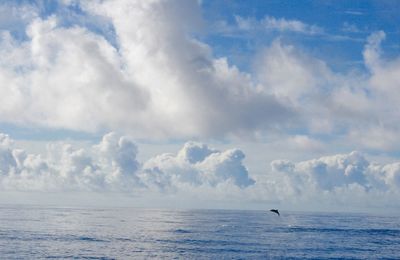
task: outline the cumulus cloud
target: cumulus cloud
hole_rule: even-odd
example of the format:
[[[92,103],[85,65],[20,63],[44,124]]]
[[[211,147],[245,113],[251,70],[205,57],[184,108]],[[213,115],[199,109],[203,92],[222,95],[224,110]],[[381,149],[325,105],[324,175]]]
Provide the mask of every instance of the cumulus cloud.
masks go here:
[[[379,31],[372,34],[368,37],[368,40],[363,52],[364,60],[372,75],[370,79],[371,88],[375,93],[378,97],[382,97],[386,99],[391,99],[389,105],[398,105],[393,100],[398,100],[399,96],[398,91],[400,84],[400,78],[399,74],[400,68],[400,56],[393,59],[386,59],[382,57],[383,52],[381,48],[381,42],[385,39],[386,35],[383,31]]]
[[[232,149],[222,152],[216,150],[210,149],[206,146],[202,144],[191,142],[187,142],[177,155],[169,154],[163,154],[149,160],[143,165],[143,169],[148,172],[154,171],[164,173],[174,179],[174,182],[187,183],[197,186],[206,184],[214,187],[219,184],[228,181],[239,187],[243,188],[254,184],[256,182],[249,177],[248,171],[242,162],[245,156],[243,152],[237,149]]]
[[[359,83],[365,80],[362,76],[357,74],[351,75],[336,73],[330,69],[327,63],[308,54],[300,50],[295,46],[291,44],[286,44],[280,39],[274,41],[261,52],[256,61],[255,71],[254,75],[263,90],[276,96],[284,100],[289,104],[294,107],[298,114],[297,120],[291,120],[292,126],[305,128],[310,133],[334,134],[339,129],[352,126],[352,120],[360,121],[366,114],[363,108],[368,107],[370,103],[364,91],[364,85]]]
[[[77,24],[73,26],[63,26],[56,14],[45,19],[36,17],[26,27],[27,39],[20,41],[7,32],[3,33],[1,43],[0,83],[3,87],[0,96],[0,121],[25,125],[32,124],[48,127],[88,131],[98,131],[106,129],[120,129],[136,136],[154,138],[163,137],[221,136],[229,134],[251,133],[275,127],[286,120],[292,113],[291,109],[275,97],[256,88],[249,75],[230,65],[225,58],[214,59],[211,48],[190,35],[201,26],[200,7],[196,1],[137,1],[133,3],[129,1],[81,2],[81,9],[90,15],[103,17],[115,30],[115,43],[84,24]],[[185,18],[185,23],[180,22]]]
[[[23,150],[14,148],[12,140],[6,135],[0,134],[0,182],[3,190],[44,191],[107,191],[125,192],[152,191],[174,191],[179,190],[181,186],[190,187],[208,186],[215,187],[221,184],[225,184],[243,188],[253,185],[255,181],[249,177],[248,171],[242,162],[244,158],[244,153],[237,149],[222,151],[214,150],[203,144],[191,142],[186,143],[177,154],[162,154],[148,160],[143,165],[137,161],[138,147],[127,137],[118,135],[114,133],[109,133],[104,136],[99,144],[94,145],[89,149],[75,148],[71,145],[66,143],[59,143],[51,144],[48,148],[48,154],[30,154]]]
[[[365,124],[354,128],[349,131],[349,136],[354,140],[364,147],[371,149],[389,151],[398,150],[398,146],[400,141],[396,134],[400,129],[395,119],[400,116],[400,106],[398,101],[400,98],[399,90],[400,86],[400,57],[386,58],[381,47],[381,42],[385,39],[386,35],[382,30],[369,35],[363,53],[365,64],[369,71],[370,75],[367,79],[363,80],[366,87],[364,92],[368,94],[357,93],[357,100],[365,99],[361,102],[363,109],[362,118],[368,118]],[[356,105],[361,104],[357,101]]]
[[[335,72],[325,62],[282,40],[275,40],[257,55],[254,72],[249,75],[228,62],[227,57],[215,58],[210,46],[198,40],[194,35],[202,29],[201,7],[197,1],[83,1],[66,1],[64,5],[78,5],[82,12],[89,17],[100,17],[101,23],[114,32],[109,35],[81,21],[75,24],[64,23],[61,12],[41,19],[28,7],[20,8],[25,18],[14,16],[22,21],[20,27],[24,28],[27,37],[21,39],[15,37],[11,29],[2,31],[0,43],[0,85],[0,121],[24,126],[28,125],[95,132],[104,132],[118,129],[135,137],[188,139],[206,137],[263,136],[271,130],[292,133],[294,129],[304,129],[305,135],[323,134],[341,138],[362,148],[373,149],[395,150],[400,141],[394,134],[399,130],[394,118],[399,118],[399,58],[385,59],[379,46],[386,36],[384,32],[373,33],[368,39],[363,55],[368,73],[357,71]],[[236,17],[238,23],[244,31],[256,25],[271,30],[289,30],[306,33],[317,33],[317,29],[298,21],[266,17],[260,21]],[[304,141],[292,136],[298,144]],[[387,138],[377,138],[382,134]]]
[[[269,93],[286,100],[299,113],[298,121],[291,121],[294,125],[307,129],[307,133],[328,135],[339,141],[344,141],[351,145],[348,149],[366,149],[378,151],[397,151],[400,140],[395,133],[399,131],[399,126],[394,119],[400,117],[399,98],[400,74],[399,57],[386,58],[381,47],[381,43],[385,38],[385,32],[379,31],[370,35],[364,48],[363,56],[367,72],[355,70],[336,72],[331,69],[327,63],[308,54],[293,45],[286,44],[281,40],[275,40],[261,52],[257,59],[254,74],[263,89]]]
[[[385,164],[381,164],[369,161],[362,153],[354,151],[348,154],[341,154],[323,157],[306,161],[294,162],[286,160],[276,160],[271,163],[272,172],[268,174],[268,178],[275,176],[275,185],[285,186],[280,191],[281,196],[280,201],[304,205],[320,208],[329,208],[348,209],[381,207],[386,208],[398,208],[400,205],[397,201],[400,191],[400,187],[398,182],[399,174],[399,162]]]
[[[400,144],[398,119],[400,115],[400,57],[387,58],[381,45],[387,35],[383,31],[375,32],[368,37],[363,53],[365,70],[335,71],[324,61],[281,39],[274,40],[259,53],[252,74],[246,73],[228,62],[227,57],[216,58],[211,47],[198,39],[195,35],[202,30],[201,7],[197,1],[154,1],[64,1],[65,5],[76,5],[83,16],[97,17],[112,33],[108,34],[82,21],[65,23],[62,12],[44,18],[38,17],[36,8],[28,6],[0,5],[0,30],[0,121],[25,126],[59,128],[88,131],[118,130],[136,137],[188,139],[206,137],[253,135],[265,137],[266,131],[278,129],[281,134],[272,143],[283,145],[283,149],[319,153],[328,146],[326,140],[350,149],[371,149],[375,151],[397,151]],[[398,163],[384,165],[371,163],[360,153],[332,156],[296,163],[288,161],[273,161],[273,170],[264,176],[251,176],[244,164],[244,152],[237,149],[220,151],[199,143],[189,142],[175,154],[161,154],[145,162],[137,161],[138,148],[129,138],[109,133],[96,145],[88,149],[78,149],[68,144],[51,145],[47,154],[31,154],[15,148],[12,140],[6,135],[0,135],[0,166],[1,184],[4,189],[31,190],[109,190],[113,191],[158,190],[168,192],[196,190],[211,194],[215,191],[256,200],[261,198],[276,200],[295,199],[299,194],[309,198],[328,196],[342,197],[343,201],[357,193],[361,198],[398,193],[399,174]],[[294,32],[311,35],[324,34],[321,28],[298,21],[267,16],[259,21],[251,18],[235,17],[241,31],[264,30],[279,32]],[[18,35],[23,30],[24,38]]]
[[[87,148],[77,148],[67,143],[50,143],[45,153],[33,154],[14,147],[14,142],[6,135],[0,134],[0,191],[22,191],[41,192],[45,191],[62,192],[122,192],[129,196],[133,195],[145,200],[154,196],[177,196],[176,198],[198,201],[233,201],[237,203],[264,203],[280,204],[295,208],[298,203],[315,209],[328,204],[333,206],[348,205],[358,206],[367,204],[372,207],[385,205],[399,207],[393,200],[400,192],[400,162],[381,164],[369,161],[360,151],[323,157],[315,159],[297,162],[278,160],[271,162],[271,169],[266,169],[262,175],[251,175],[244,163],[244,153],[238,149],[218,150],[197,142],[186,142],[178,152],[160,154],[142,162],[137,160],[138,148],[130,138],[112,133],[105,135],[99,143]]]
[[[274,40],[262,53],[257,59],[256,74],[258,80],[267,91],[277,96],[288,99],[293,103],[298,104],[307,97],[315,95],[320,91],[325,84],[334,77],[327,65],[322,61],[300,52],[295,46],[285,44],[279,40]],[[311,100],[307,99],[304,101],[308,102]]]
[[[135,145],[124,137],[117,137],[115,134],[111,133],[104,136],[102,140],[99,144],[94,146],[89,150],[73,148],[70,144],[64,143],[51,144],[48,148],[48,154],[30,154],[21,149],[16,149],[9,143],[1,147],[0,159],[2,163],[1,174],[1,185],[3,190],[42,191],[102,191],[106,190],[113,191],[126,191],[131,190],[142,185],[140,181],[135,174],[140,166],[136,160],[137,150]],[[6,135],[4,139],[10,139]]]
[[[108,44],[103,38],[82,28],[58,28],[56,16],[45,20],[37,19],[32,22],[27,29],[27,33],[30,38],[29,42],[16,42],[6,35],[3,39],[2,46],[8,46],[1,51],[4,58],[0,70],[0,83],[8,87],[2,88],[0,112],[2,121],[37,124],[52,127],[61,127],[80,130],[94,130],[114,120],[121,121],[121,110],[140,111],[145,107],[148,96],[145,91],[128,81],[120,71],[119,66],[118,55],[113,47]]]
[[[274,172],[285,175],[290,180],[291,186],[295,187],[300,193],[305,192],[309,189],[313,189],[321,191],[325,191],[334,192],[335,190],[346,189],[357,186],[366,192],[375,190],[382,191],[393,191],[398,192],[400,191],[398,183],[399,173],[398,163],[382,165],[369,162],[360,152],[352,152],[348,154],[340,154],[296,163],[284,160],[276,160],[270,163]]]

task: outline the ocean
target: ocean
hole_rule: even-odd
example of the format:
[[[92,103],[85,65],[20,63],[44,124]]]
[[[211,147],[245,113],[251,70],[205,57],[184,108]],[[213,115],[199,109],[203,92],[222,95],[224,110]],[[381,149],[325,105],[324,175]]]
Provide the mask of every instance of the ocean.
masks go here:
[[[0,259],[217,259],[371,259],[400,259],[400,221],[397,216],[339,213],[306,213],[282,211],[280,217],[268,211],[216,210],[166,210],[131,208],[66,208],[48,207],[2,206],[0,210]]]

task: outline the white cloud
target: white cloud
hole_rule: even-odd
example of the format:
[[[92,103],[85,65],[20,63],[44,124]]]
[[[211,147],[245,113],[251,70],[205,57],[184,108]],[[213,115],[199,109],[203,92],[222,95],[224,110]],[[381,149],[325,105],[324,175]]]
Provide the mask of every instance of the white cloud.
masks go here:
[[[210,149],[206,145],[190,142],[185,144],[176,156],[172,154],[162,154],[151,159],[143,165],[143,169],[147,172],[155,171],[166,175],[171,176],[173,182],[178,185],[188,183],[195,186],[199,186],[205,184],[214,187],[219,184],[228,181],[239,187],[246,187],[254,184],[254,180],[249,177],[247,169],[243,166],[242,161],[244,158],[244,153],[237,149],[232,149],[222,152],[216,150]]]
[[[284,174],[291,180],[291,185],[297,188],[300,193],[305,192],[309,189],[315,189],[321,191],[326,191],[333,192],[339,188],[344,189],[351,188],[355,185],[368,192],[378,190],[400,192],[398,179],[399,171],[398,163],[382,165],[375,163],[370,163],[360,152],[352,152],[348,154],[342,154],[324,157],[316,159],[294,163],[289,161],[279,160],[273,161],[271,164],[273,170],[278,173]]]
[[[266,91],[280,97],[290,99],[291,102],[298,103],[302,101],[309,102],[310,100],[304,97],[318,94],[318,91],[322,91],[325,84],[333,78],[333,74],[324,62],[304,54],[291,45],[285,45],[279,40],[275,40],[266,48],[258,58],[256,67],[258,80],[262,85]]]
[[[105,192],[119,193],[145,200],[157,197],[169,200],[195,201],[215,203],[222,202],[237,206],[242,203],[249,205],[282,204],[287,208],[319,209],[328,204],[339,209],[347,206],[362,207],[399,207],[393,199],[400,195],[400,162],[382,164],[370,162],[364,155],[358,152],[330,156],[298,162],[293,162],[286,160],[276,160],[271,163],[272,169],[265,169],[263,175],[251,175],[243,162],[244,154],[240,149],[217,150],[196,142],[188,142],[176,153],[160,154],[142,163],[137,160],[138,148],[128,137],[111,133],[104,136],[99,143],[88,148],[75,148],[67,143],[55,143],[49,144],[47,152],[40,154],[31,154],[21,149],[14,148],[12,140],[6,135],[1,134],[0,163],[0,185],[2,192],[8,191],[39,192],[48,191],[65,193],[76,192],[92,192],[101,193]]]
[[[344,22],[341,29],[343,32],[352,33],[359,33],[364,32],[360,29],[359,29],[357,25],[351,23],[345,22]]]
[[[77,149],[66,143],[59,143],[51,144],[48,149],[48,155],[42,154],[30,154],[20,149],[13,148],[12,141],[7,135],[0,134],[0,182],[3,190],[41,191],[100,191],[131,192],[136,193],[143,190],[154,191],[172,191],[179,190],[181,186],[190,187],[207,186],[214,187],[224,183],[242,188],[253,185],[254,181],[249,176],[247,169],[242,163],[244,156],[243,152],[237,149],[233,149],[221,152],[210,148],[203,144],[191,142],[186,143],[182,149],[176,154],[161,154],[149,160],[142,165],[138,162],[137,157],[138,150],[135,144],[127,137],[109,133],[104,136],[99,144],[93,146],[89,149]]]
[[[0,121],[14,124],[101,132],[118,129],[135,137],[188,139],[195,137],[265,136],[270,130],[284,132],[300,128],[305,130],[307,136],[311,133],[326,134],[347,139],[359,148],[395,150],[400,139],[391,134],[399,130],[394,118],[400,117],[398,105],[399,59],[382,59],[380,44],[385,35],[381,32],[371,35],[364,51],[364,59],[370,74],[359,72],[333,72],[325,62],[306,53],[293,45],[288,45],[279,40],[275,40],[261,52],[255,63],[255,73],[250,75],[229,64],[226,58],[214,59],[211,47],[190,36],[201,29],[202,23],[200,7],[195,1],[170,2],[156,1],[133,2],[128,1],[110,2],[80,2],[82,9],[92,17],[101,17],[102,23],[109,23],[115,31],[115,38],[112,43],[102,35],[84,27],[85,23],[64,28],[58,21],[63,17],[52,16],[47,19],[29,18],[26,27],[27,39],[23,41],[16,40],[9,32],[3,32],[1,41],[0,82]],[[266,17],[261,24],[271,28],[312,32],[311,27],[300,22]],[[253,26],[252,21],[237,17],[242,27]],[[379,132],[391,137],[378,140],[369,140]],[[300,143],[299,139],[293,139],[295,143]],[[183,17],[187,22],[181,24]]]
[[[121,108],[132,111],[141,111],[146,102],[147,97],[146,93],[128,81],[120,71],[118,57],[116,50],[102,38],[81,28],[74,28],[66,29],[57,27],[56,17],[52,17],[47,20],[36,19],[28,28],[29,42],[15,43],[6,38],[2,44],[10,46],[1,52],[4,58],[0,73],[0,83],[6,87],[2,89],[0,111],[0,116],[3,121],[25,123],[31,123],[53,127],[62,127],[80,130],[93,130],[109,124],[114,120],[121,120]]]
[[[391,208],[398,209],[400,205],[396,200],[400,193],[399,178],[399,163],[387,164],[370,163],[363,155],[358,152],[353,152],[349,154],[342,154],[324,157],[316,159],[294,163],[289,161],[279,160],[273,161],[271,164],[273,171],[277,174],[282,175],[280,185],[285,185],[283,192],[287,197],[282,201],[306,203],[318,208],[337,208],[342,210],[346,208],[352,210],[359,208],[369,209],[376,208]]]
[[[118,137],[112,134],[105,135],[99,145],[93,146],[91,150],[79,149],[75,149],[71,145],[64,143],[53,144],[48,147],[48,155],[44,154],[30,154],[20,149],[16,149],[9,145],[1,148],[0,158],[2,165],[0,177],[2,190],[43,191],[129,191],[141,186],[140,180],[135,175],[138,169],[139,165],[136,159],[137,150],[135,145],[124,137]]]
[[[156,138],[164,137],[221,136],[228,134],[250,133],[275,127],[291,115],[291,110],[273,96],[260,91],[254,85],[249,75],[228,64],[226,58],[214,59],[210,47],[189,35],[201,25],[200,10],[196,1],[165,2],[161,1],[83,2],[82,7],[91,14],[104,17],[114,26],[117,48],[101,35],[81,26],[63,27],[57,22],[57,16],[32,21],[27,28],[28,40],[19,43],[7,33],[3,34],[1,45],[2,63],[0,69],[0,84],[7,87],[2,88],[0,98],[0,120],[6,122],[87,131],[98,131],[106,129],[120,129],[140,137]],[[180,22],[186,17],[185,23]]]
[[[334,72],[324,61],[315,58],[292,45],[288,45],[279,40],[273,41],[271,45],[264,49],[257,59],[255,75],[263,90],[285,100],[295,108],[299,116],[297,121],[291,120],[294,125],[307,129],[308,133],[329,135],[338,142],[345,142],[349,145],[347,149],[368,149],[378,151],[397,151],[400,140],[395,133],[399,131],[399,127],[395,119],[400,116],[399,100],[400,96],[398,91],[400,84],[400,59],[396,57],[388,59],[384,56],[380,46],[385,37],[384,32],[376,32],[369,37],[363,53],[365,65],[369,71],[365,73],[361,71]]]
[[[366,47],[365,45],[364,54],[363,52],[365,62],[368,67],[372,70],[376,69],[374,68],[380,65],[379,63],[381,51],[380,44],[385,38],[385,34],[383,31],[379,31],[372,34],[368,37]]]
[[[215,58],[211,47],[192,36],[202,29],[201,11],[196,1],[106,1],[80,2],[87,15],[97,16],[115,30],[115,39],[110,39],[81,23],[64,28],[60,14],[43,19],[37,17],[32,9],[19,9],[11,14],[26,31],[26,39],[20,40],[7,25],[1,35],[0,54],[0,121],[14,124],[91,131],[117,130],[135,137],[189,139],[193,137],[259,136],[274,139],[265,133],[271,129],[279,132],[269,148],[280,147],[281,154],[291,151],[319,154],[334,150],[369,149],[376,151],[397,151],[400,143],[398,119],[400,115],[400,58],[385,58],[381,45],[385,37],[385,32],[376,32],[369,37],[363,53],[364,63],[368,71],[334,72],[326,63],[292,44],[288,45],[281,40],[275,40],[261,52],[256,62],[254,74],[244,73],[224,58]],[[244,149],[231,149],[220,151],[198,143],[188,142],[178,153],[161,154],[142,163],[137,160],[138,150],[134,143],[126,137],[109,134],[99,144],[88,149],[76,149],[67,144],[52,145],[48,154],[31,154],[23,150],[13,148],[13,142],[5,135],[0,135],[0,166],[1,184],[4,189],[29,190],[47,190],[132,191],[155,190],[168,193],[181,192],[197,193],[201,196],[223,196],[236,199],[286,201],[324,199],[345,201],[353,196],[358,199],[377,198],[381,201],[398,192],[399,174],[398,163],[381,165],[371,163],[362,155],[358,153],[325,157],[298,163],[281,161],[273,162],[274,173],[269,171],[265,176],[251,175],[244,163]],[[235,17],[240,30],[271,30],[315,34],[324,33],[321,28],[298,21],[269,17],[259,20]],[[80,3],[66,1],[67,5]],[[335,148],[329,147],[329,142],[335,144]],[[314,133],[321,134],[322,138],[317,138]]]
[[[245,18],[238,16],[234,16],[239,29],[247,31],[260,30],[265,30],[285,32],[286,31],[290,32],[294,32],[308,34],[319,34],[323,33],[323,29],[315,25],[309,25],[298,20],[291,20],[283,18],[277,18],[270,16],[265,16],[262,20],[257,20],[254,18]]]
[[[365,62],[369,69],[372,75],[370,79],[371,88],[379,98],[383,98],[387,101],[391,102],[387,105],[398,105],[398,102],[395,102],[400,96],[398,92],[400,85],[400,78],[399,74],[400,70],[400,56],[393,59],[386,59],[382,57],[382,52],[380,44],[385,38],[385,34],[383,31],[379,31],[372,34],[368,37],[368,41],[366,45],[363,53]]]

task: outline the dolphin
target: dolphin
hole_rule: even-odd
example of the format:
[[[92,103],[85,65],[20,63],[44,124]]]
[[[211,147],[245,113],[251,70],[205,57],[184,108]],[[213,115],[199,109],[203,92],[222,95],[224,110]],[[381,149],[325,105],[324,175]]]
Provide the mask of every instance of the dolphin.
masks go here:
[[[271,209],[270,211],[276,213],[279,217],[280,215],[280,214],[278,210],[279,209]]]

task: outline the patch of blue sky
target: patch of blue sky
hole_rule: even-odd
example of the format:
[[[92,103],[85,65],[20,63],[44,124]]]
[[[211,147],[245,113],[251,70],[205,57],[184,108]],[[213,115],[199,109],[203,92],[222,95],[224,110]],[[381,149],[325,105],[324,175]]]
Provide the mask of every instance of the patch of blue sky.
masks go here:
[[[391,57],[400,54],[400,30],[398,26],[400,22],[400,1],[312,1],[308,0],[294,1],[246,1],[242,0],[232,1],[222,0],[216,1],[202,0],[203,17],[208,25],[208,32],[202,39],[211,46],[216,57],[227,57],[230,63],[235,65],[244,71],[251,72],[253,58],[263,48],[267,46],[275,39],[279,37],[284,44],[292,44],[315,57],[324,60],[334,71],[346,71],[353,68],[364,69],[362,61],[362,53],[366,39],[371,32],[382,30],[386,33],[386,40],[381,44],[384,51],[384,57]],[[59,1],[6,0],[1,4],[18,5],[31,5],[37,9],[40,17],[44,19],[52,15],[56,15],[60,26],[68,27],[78,25],[105,37],[114,47],[118,48],[113,25],[103,17],[88,14],[77,4],[64,5]],[[249,18],[259,22],[266,17],[301,22],[306,25],[321,28],[323,32],[312,34],[289,31],[264,30],[244,31],[238,29],[236,17]],[[9,28],[14,37],[22,40],[25,36],[25,29],[20,23],[19,27]],[[221,23],[232,29],[225,31],[221,31]]]
[[[58,19],[59,25],[63,27],[68,27],[79,26],[85,28],[90,31],[99,35],[101,35],[113,46],[118,49],[118,45],[116,39],[115,30],[111,22],[104,17],[99,16],[87,13],[83,10],[79,4],[62,5],[58,4],[58,6],[54,6],[53,8],[45,9],[43,13],[43,17],[47,17],[52,15],[56,15]]]
[[[341,72],[354,68],[364,70],[362,52],[368,35],[375,31],[383,30],[387,37],[382,47],[388,57],[399,55],[399,47],[400,37],[398,24],[400,24],[400,1],[265,1],[214,1],[204,0],[202,4],[204,15],[208,23],[210,32],[205,41],[211,45],[216,56],[227,56],[231,63],[246,71],[251,71],[251,62],[259,50],[268,45],[275,39],[279,37],[283,43],[292,44],[311,54],[315,57],[324,60],[333,70]],[[299,21],[306,25],[321,28],[322,32],[311,34],[291,31],[257,30],[251,32],[238,30],[236,16],[260,21],[266,17],[272,17],[278,19],[284,19],[288,21]],[[221,25],[225,26],[228,30],[221,32]]]
[[[106,18],[85,12],[78,3],[71,2],[71,4],[65,5],[61,1],[45,0],[41,1],[23,0],[12,1],[10,0],[1,1],[1,5],[20,7],[25,6],[30,7],[37,12],[37,16],[43,19],[47,19],[52,16],[56,16],[59,27],[68,27],[79,26],[99,35],[101,35],[111,44],[118,49],[118,45],[116,40],[114,27],[112,25]],[[14,22],[14,26],[10,27],[7,23],[5,28],[0,22],[0,29],[9,31],[14,38],[21,41],[27,40],[26,29],[26,25],[22,20],[16,23]]]

